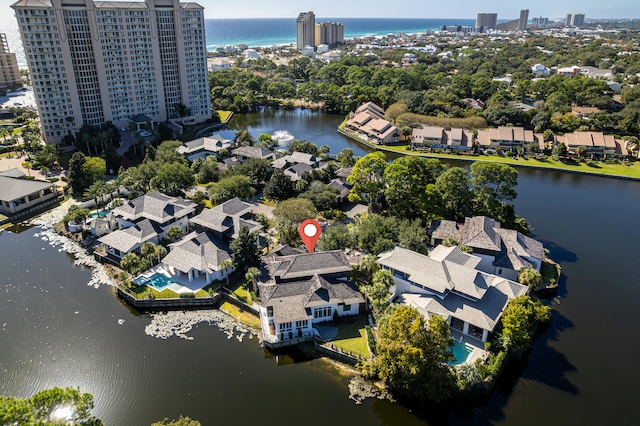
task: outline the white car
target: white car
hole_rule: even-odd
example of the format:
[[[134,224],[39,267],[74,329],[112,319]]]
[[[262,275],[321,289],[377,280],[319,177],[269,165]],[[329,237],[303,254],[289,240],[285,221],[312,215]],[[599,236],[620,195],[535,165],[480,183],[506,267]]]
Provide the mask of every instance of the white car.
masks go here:
[[[128,129],[127,127],[121,127],[120,130],[121,132],[125,132],[129,130]]]
[[[141,136],[146,137],[148,137],[152,135],[150,132],[143,130],[139,130],[138,132]]]

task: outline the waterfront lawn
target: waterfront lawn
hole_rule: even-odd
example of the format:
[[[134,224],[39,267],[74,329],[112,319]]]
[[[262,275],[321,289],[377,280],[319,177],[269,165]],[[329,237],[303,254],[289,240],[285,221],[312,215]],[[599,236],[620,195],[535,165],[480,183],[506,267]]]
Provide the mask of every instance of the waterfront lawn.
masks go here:
[[[253,303],[252,299],[249,293],[246,288],[242,285],[239,285],[233,292],[233,293],[237,298],[251,306]]]
[[[365,330],[363,317],[359,316],[349,318],[342,318],[340,324],[335,324],[338,329],[338,335],[329,343],[337,348],[347,352],[352,353],[363,358],[369,358],[369,351],[367,345],[366,331]]]
[[[220,310],[232,316],[241,322],[245,324],[254,328],[260,328],[261,326],[259,317],[252,313],[242,309],[228,302],[225,302],[220,306]]]
[[[541,266],[542,284],[543,286],[556,285],[558,284],[560,271],[559,266],[555,263],[547,259],[543,262]]]

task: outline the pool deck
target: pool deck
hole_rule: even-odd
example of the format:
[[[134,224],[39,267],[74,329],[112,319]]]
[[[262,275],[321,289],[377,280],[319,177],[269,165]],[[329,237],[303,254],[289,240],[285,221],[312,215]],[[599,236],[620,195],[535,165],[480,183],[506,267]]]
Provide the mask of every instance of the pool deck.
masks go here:
[[[460,342],[472,347],[474,349],[465,362],[467,364],[474,364],[476,360],[486,357],[487,352],[484,349],[484,343],[480,340],[474,338],[470,336],[464,334],[454,329],[450,329],[451,336],[453,337],[456,342]]]
[[[163,263],[152,268],[139,276],[148,278],[157,273],[165,276],[176,282],[161,289],[163,290],[167,288],[179,294],[184,293],[193,293],[207,286],[206,278],[198,278],[190,282],[187,275],[178,276],[170,273]]]

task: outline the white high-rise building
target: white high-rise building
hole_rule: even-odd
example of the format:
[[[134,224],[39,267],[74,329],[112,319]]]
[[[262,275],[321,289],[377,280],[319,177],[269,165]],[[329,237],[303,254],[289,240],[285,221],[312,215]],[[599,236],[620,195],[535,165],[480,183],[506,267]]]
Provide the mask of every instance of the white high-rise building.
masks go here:
[[[203,7],[195,3],[181,3],[177,0],[148,0],[137,2],[77,0],[70,2],[59,0],[20,0],[11,6],[15,11],[39,111],[45,142],[60,144],[66,135],[76,133],[82,124],[100,125],[109,120],[118,126],[127,126],[130,118],[141,114],[154,121],[163,121],[180,118],[177,105],[183,105],[190,110],[190,115],[180,119],[187,123],[201,122],[211,117],[207,67],[205,31]]]
[[[316,47],[315,38],[315,17],[314,13],[310,11],[311,12],[304,12],[300,13],[297,19],[296,24],[297,48],[298,50],[302,50],[306,46]]]

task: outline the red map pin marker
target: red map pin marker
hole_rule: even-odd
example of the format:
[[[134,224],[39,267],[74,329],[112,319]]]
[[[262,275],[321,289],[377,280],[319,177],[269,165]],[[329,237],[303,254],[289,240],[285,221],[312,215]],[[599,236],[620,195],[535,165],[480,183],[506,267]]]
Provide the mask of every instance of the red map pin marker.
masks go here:
[[[313,252],[322,232],[322,229],[319,223],[315,220],[311,219],[307,219],[301,223],[299,229],[299,233],[309,253]]]

